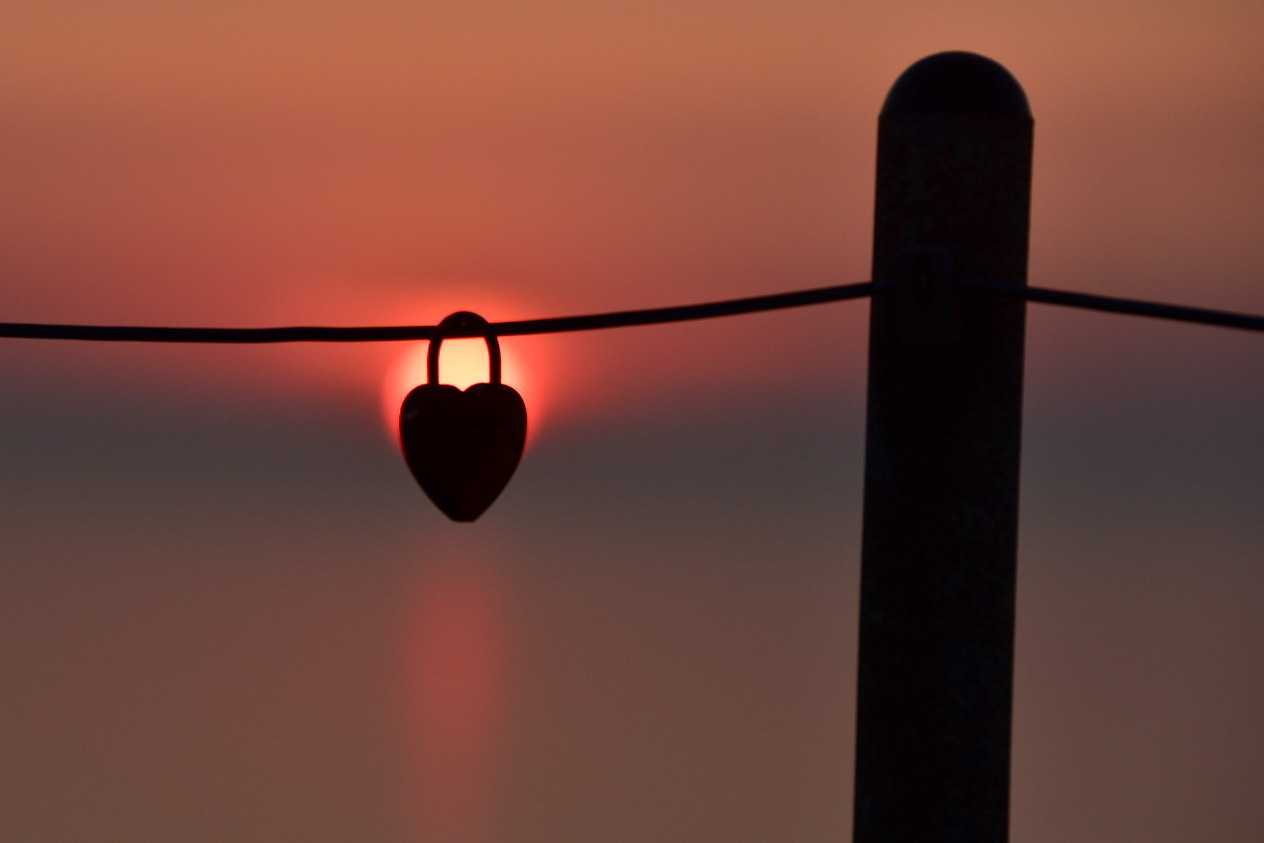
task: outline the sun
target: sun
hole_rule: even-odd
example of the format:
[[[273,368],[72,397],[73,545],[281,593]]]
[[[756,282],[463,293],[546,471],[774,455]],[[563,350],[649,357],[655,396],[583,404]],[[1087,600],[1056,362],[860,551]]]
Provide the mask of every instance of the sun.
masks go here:
[[[407,393],[416,386],[426,382],[429,342],[408,345],[395,359],[385,374],[381,390],[381,412],[384,425],[391,440],[398,443],[398,425],[400,406]],[[463,388],[489,380],[489,364],[487,347],[483,339],[453,339],[442,341],[439,363],[439,382]],[[516,389],[522,396],[528,412],[528,446],[539,427],[540,403],[537,386],[539,378],[533,378],[512,345],[501,341],[502,382]]]

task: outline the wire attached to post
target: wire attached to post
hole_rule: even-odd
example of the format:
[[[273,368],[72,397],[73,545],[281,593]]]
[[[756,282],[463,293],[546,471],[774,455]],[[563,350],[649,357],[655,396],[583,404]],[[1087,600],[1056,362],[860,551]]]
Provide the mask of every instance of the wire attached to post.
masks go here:
[[[1255,331],[1264,331],[1264,317],[1233,312],[1128,299],[1045,288],[1005,284],[979,279],[962,279],[960,283],[1004,296],[1042,303],[1121,314],[1141,316]]]
[[[437,326],[217,328],[106,326],[23,323],[0,323],[0,338],[13,338],[129,342],[263,344],[291,342],[368,342],[430,340]],[[516,336],[668,323],[720,317],[862,298],[871,294],[873,284],[866,282],[692,305],[664,307],[575,316],[546,318],[492,323],[476,329],[458,326],[444,332],[444,339],[475,338],[490,334],[497,336]]]
[[[271,344],[293,342],[377,342],[429,340],[434,336],[436,325],[349,327],[304,326],[251,328],[114,326],[33,323],[0,323],[0,338],[93,341],[222,344]],[[890,291],[889,285],[863,282],[761,296],[688,305],[489,323],[486,328],[470,329],[455,327],[444,338],[475,338],[485,336],[521,336],[691,321],[858,299]],[[1019,286],[978,279],[960,279],[957,283],[1005,296],[1056,305],[1264,332],[1264,316],[1026,286]]]

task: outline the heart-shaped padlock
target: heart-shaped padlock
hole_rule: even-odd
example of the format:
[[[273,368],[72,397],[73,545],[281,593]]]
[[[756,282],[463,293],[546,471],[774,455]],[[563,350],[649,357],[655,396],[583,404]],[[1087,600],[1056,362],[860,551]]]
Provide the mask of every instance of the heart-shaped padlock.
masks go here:
[[[428,347],[427,382],[412,389],[402,402],[399,425],[404,458],[412,474],[428,497],[452,520],[466,522],[476,520],[498,497],[515,471],[524,449],[527,421],[525,404],[517,391],[501,382],[501,361],[498,341],[485,319],[475,313],[462,311],[447,316],[437,327]],[[481,335],[486,341],[489,360],[489,382],[472,385],[465,390],[439,383],[439,359],[441,343],[458,328],[462,336]]]

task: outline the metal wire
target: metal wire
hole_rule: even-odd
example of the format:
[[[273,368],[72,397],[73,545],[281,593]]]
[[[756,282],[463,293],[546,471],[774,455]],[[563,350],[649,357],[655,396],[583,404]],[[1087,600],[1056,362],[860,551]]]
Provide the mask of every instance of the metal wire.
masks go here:
[[[1148,317],[1256,331],[1264,331],[1264,316],[1104,296],[1092,294],[1000,283],[976,279],[962,279],[961,283],[1001,295],[1043,303],[1115,313]]]
[[[0,338],[13,338],[129,342],[260,344],[291,342],[363,342],[429,340],[436,326],[219,328],[105,326],[20,323],[0,323]],[[596,314],[490,323],[487,327],[457,328],[444,333],[445,338],[528,335],[667,323],[735,315],[860,298],[870,295],[873,284],[866,282],[754,297],[681,306],[655,308]]]
[[[295,342],[369,342],[430,340],[436,326],[332,327],[309,326],[254,328],[160,327],[74,325],[27,323],[0,323],[0,338],[130,342],[260,344]],[[458,328],[446,333],[444,338],[518,336],[669,323],[729,316],[862,298],[890,288],[865,282],[689,305],[491,323],[485,327]],[[1008,297],[1062,306],[1264,332],[1264,316],[1010,284],[977,279],[960,279],[961,284]]]

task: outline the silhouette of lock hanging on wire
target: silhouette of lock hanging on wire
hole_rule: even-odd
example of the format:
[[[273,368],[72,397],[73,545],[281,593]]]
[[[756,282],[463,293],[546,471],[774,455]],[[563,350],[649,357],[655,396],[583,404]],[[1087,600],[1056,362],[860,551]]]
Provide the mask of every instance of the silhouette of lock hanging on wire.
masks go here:
[[[483,514],[505,488],[520,460],[525,443],[527,419],[525,404],[517,391],[501,382],[501,362],[499,342],[484,318],[467,310],[451,314],[439,323],[430,341],[427,362],[427,382],[412,389],[402,402],[399,421],[400,437],[406,464],[422,489],[441,511],[456,522],[471,522]],[[445,337],[458,332],[463,336],[483,336],[488,350],[489,382],[475,384],[464,390],[439,382],[440,347]]]

